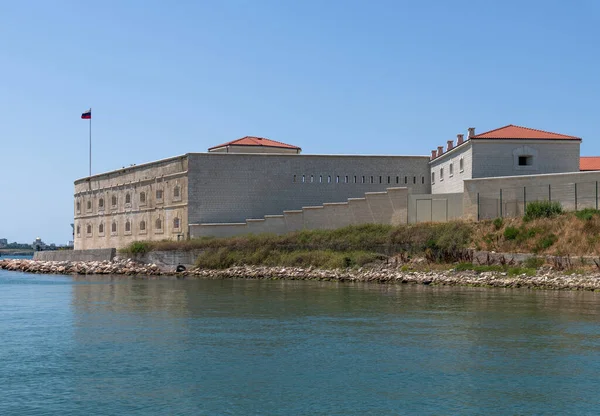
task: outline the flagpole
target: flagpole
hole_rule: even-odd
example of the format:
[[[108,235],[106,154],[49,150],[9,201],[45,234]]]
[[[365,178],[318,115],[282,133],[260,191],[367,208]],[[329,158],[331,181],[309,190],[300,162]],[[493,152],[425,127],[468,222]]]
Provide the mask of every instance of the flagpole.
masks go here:
[[[91,108],[90,106],[90,110],[89,129],[89,176],[92,177],[91,172],[92,154],[92,141],[91,128],[92,124],[91,113]]]

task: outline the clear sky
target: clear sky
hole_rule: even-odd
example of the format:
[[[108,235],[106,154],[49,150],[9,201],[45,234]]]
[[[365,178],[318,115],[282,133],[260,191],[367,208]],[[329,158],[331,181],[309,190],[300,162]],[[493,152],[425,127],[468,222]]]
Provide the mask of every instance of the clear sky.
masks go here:
[[[81,112],[93,107],[93,174],[190,152],[202,152],[211,146],[247,135],[261,136],[301,146],[305,153],[392,154],[424,155],[473,125],[479,133],[511,123],[583,137],[582,155],[598,155],[600,80],[600,1],[430,0],[278,0],[158,1],[150,0],[60,1],[0,1],[0,238],[29,243],[38,235],[47,242],[66,243],[71,237],[74,180],[88,175],[88,122],[80,119]]]

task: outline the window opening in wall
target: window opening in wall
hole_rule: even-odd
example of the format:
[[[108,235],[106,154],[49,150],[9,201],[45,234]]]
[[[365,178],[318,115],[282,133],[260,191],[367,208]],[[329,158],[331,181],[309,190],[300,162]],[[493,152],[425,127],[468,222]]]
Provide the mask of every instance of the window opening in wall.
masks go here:
[[[336,175],[336,183],[339,183],[340,180],[339,175]]]
[[[310,177],[310,183],[313,183],[314,181],[314,177],[312,174]]]
[[[452,176],[453,176],[454,172],[453,171],[453,163],[450,163],[449,166],[449,175]]]
[[[102,198],[100,198],[98,202],[98,205],[99,209],[103,209],[104,207],[104,199]]]
[[[406,175],[404,178],[404,184],[407,184],[408,183],[408,179]]]
[[[126,193],[125,198],[125,202],[126,204],[130,204],[131,202],[131,197],[130,193]]]
[[[319,183],[322,183],[322,175],[319,175]]]
[[[364,185],[365,181],[365,176],[362,176],[362,182]]]
[[[390,180],[391,180],[389,175],[387,178],[387,183],[390,184],[391,183]]]
[[[464,169],[464,161],[462,157],[459,161],[459,169],[461,173]]]
[[[162,229],[162,223],[161,219],[157,219],[155,222],[155,228],[158,230]]]
[[[425,179],[423,175],[421,178],[422,179],[421,182],[423,185],[425,183]]]
[[[374,182],[374,178],[372,175],[370,178],[370,183],[373,184]]]
[[[145,192],[141,192],[139,196],[140,202],[141,204],[142,202],[142,204],[146,202],[146,194]]]
[[[331,176],[329,175],[328,174],[327,183],[331,183]]]
[[[80,234],[80,226],[78,225],[77,224],[76,231],[77,236],[81,235]]]
[[[129,220],[127,220],[125,224],[125,230],[126,232],[130,232],[131,230],[131,224]]]
[[[112,206],[115,207],[117,206],[117,197],[118,196],[114,195],[112,197]]]
[[[91,234],[92,232],[92,227],[89,223],[87,226],[87,234]]]
[[[175,198],[179,198],[180,196],[180,188],[179,186],[175,186],[174,190],[173,191],[173,197]]]
[[[117,231],[117,226],[116,222],[113,221],[111,227],[111,231],[114,233],[118,232]]]
[[[521,166],[529,166],[533,165],[533,156],[518,156],[518,165]]]
[[[103,223],[100,223],[99,226],[99,233],[104,233],[104,227]]]
[[[161,199],[163,198],[163,190],[159,189],[157,190],[156,191],[156,198],[160,200]]]
[[[174,218],[173,223],[173,228],[178,229],[180,226],[180,222],[179,218],[175,217],[177,218]]]
[[[355,174],[354,178],[354,182],[356,185],[357,181],[357,177]]]
[[[444,169],[442,168],[440,168],[440,180],[441,182],[444,178]]]
[[[434,184],[435,182],[435,173],[433,172],[431,172],[431,183]]]
[[[345,178],[344,183],[348,183],[349,181],[348,177],[349,178],[346,174]]]
[[[77,202],[76,204],[76,208],[77,212],[79,212],[81,208],[81,206],[80,202]]]
[[[302,175],[302,183],[305,183],[305,175]]]
[[[296,175],[293,175],[293,183],[297,182],[296,181]]]
[[[379,182],[381,185],[382,181],[382,176],[379,176]]]
[[[400,177],[396,176],[396,184],[399,184],[399,178]]]
[[[139,227],[140,231],[145,231],[146,227],[145,221],[143,219],[140,223]]]
[[[92,208],[92,203],[91,201],[87,201],[87,210],[91,210]]]
[[[416,184],[416,176],[413,176],[413,184]]]

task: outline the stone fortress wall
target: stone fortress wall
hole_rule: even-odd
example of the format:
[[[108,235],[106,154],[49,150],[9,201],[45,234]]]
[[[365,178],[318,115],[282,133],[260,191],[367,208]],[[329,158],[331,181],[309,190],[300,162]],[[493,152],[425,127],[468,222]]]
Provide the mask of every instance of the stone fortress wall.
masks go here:
[[[119,170],[82,179],[75,182],[74,208],[74,240],[75,250],[103,248],[121,248],[134,241],[145,240],[173,240],[188,238],[188,177],[188,163],[186,155],[150,163],[124,168]]]

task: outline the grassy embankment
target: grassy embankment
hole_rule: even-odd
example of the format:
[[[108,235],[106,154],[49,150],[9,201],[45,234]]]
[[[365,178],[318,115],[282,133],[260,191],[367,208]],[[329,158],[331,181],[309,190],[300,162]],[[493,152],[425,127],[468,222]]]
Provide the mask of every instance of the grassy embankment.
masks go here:
[[[307,230],[280,236],[272,235],[251,235],[228,238],[204,238],[178,242],[169,241],[155,242],[134,242],[124,252],[128,254],[142,253],[152,250],[203,250],[196,263],[199,267],[216,269],[242,265],[286,266],[333,268],[359,267],[392,259],[405,263],[413,257],[424,257],[429,268],[438,264],[453,264],[456,269],[503,270],[511,274],[530,272],[544,263],[541,259],[532,259],[522,268],[503,266],[472,266],[468,253],[470,248],[500,252],[516,252],[577,257],[600,254],[600,211],[587,210],[565,214],[557,203],[530,203],[525,218],[504,219],[476,222],[425,223],[399,226],[373,225],[352,226],[334,230]],[[409,269],[417,266],[407,265]]]

